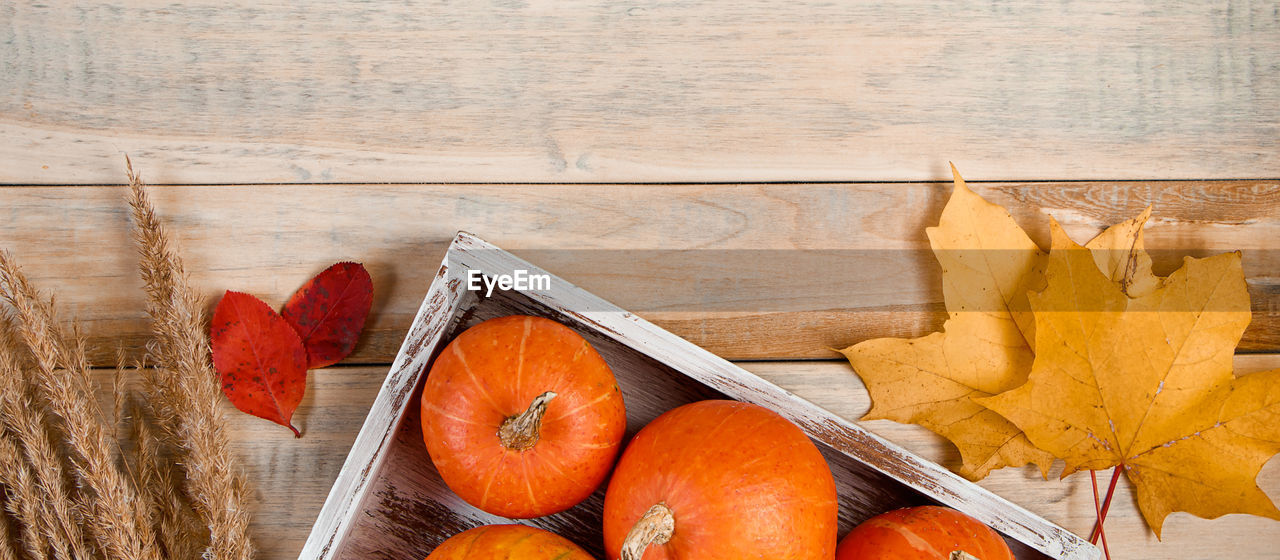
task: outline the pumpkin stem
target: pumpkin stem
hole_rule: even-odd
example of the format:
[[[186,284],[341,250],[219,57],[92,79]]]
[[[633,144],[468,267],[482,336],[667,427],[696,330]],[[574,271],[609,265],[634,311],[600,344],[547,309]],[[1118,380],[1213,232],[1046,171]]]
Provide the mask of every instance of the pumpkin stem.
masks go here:
[[[658,503],[651,507],[630,530],[624,540],[621,550],[621,560],[641,560],[644,552],[650,544],[663,544],[669,541],[674,531],[674,519],[672,511],[663,503]]]
[[[950,553],[949,560],[981,560],[976,557],[961,550],[956,550]]]
[[[503,446],[511,450],[523,451],[531,448],[538,442],[542,421],[547,409],[547,404],[558,395],[554,392],[548,391],[535,398],[526,411],[516,416],[509,417],[499,428],[498,435]]]

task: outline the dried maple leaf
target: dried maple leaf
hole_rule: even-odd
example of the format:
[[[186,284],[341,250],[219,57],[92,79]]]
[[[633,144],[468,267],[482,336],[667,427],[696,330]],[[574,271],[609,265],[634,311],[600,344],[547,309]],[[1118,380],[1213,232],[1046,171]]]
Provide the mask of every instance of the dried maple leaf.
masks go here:
[[[1084,246],[1092,251],[1092,256],[1099,269],[1113,281],[1119,284],[1121,290],[1130,297],[1139,297],[1149,294],[1161,285],[1161,280],[1152,271],[1152,260],[1145,251],[1143,227],[1150,216],[1151,210],[1149,206],[1139,217],[1111,226]]]
[[[1035,358],[1029,341],[1034,340],[1033,323],[1025,294],[1040,283],[1045,255],[1015,222],[1004,208],[986,201],[968,189],[954,166],[955,187],[937,226],[926,230],[934,253],[943,269],[943,294],[949,317],[942,332],[915,339],[875,339],[859,343],[842,351],[867,387],[874,405],[862,419],[884,419],[919,424],[952,441],[960,451],[962,462],[959,473],[974,480],[985,477],[992,469],[1035,463],[1045,474],[1054,457],[1034,447],[1014,424],[973,401],[1023,384]]]
[[[281,315],[294,328],[301,338],[308,357],[308,368],[321,368],[335,364],[350,354],[357,342],[371,308],[373,287],[370,275],[360,263],[341,262],[331,266],[309,281],[297,291],[283,307]]]
[[[1165,517],[1176,510],[1211,519],[1227,513],[1247,513],[1280,519],[1280,512],[1254,481],[1263,464],[1280,450],[1280,369],[1236,378],[1231,371],[1234,350],[1250,319],[1249,300],[1238,252],[1201,259],[1185,258],[1184,266],[1162,281],[1149,277],[1138,233],[1131,233],[1137,249],[1129,260],[1137,265],[1107,268],[1111,278],[1098,267],[1126,259],[1103,259],[1071,241],[1055,222],[1044,290],[1029,298],[1036,322],[1036,358],[1025,386],[979,401],[1022,428],[1033,443],[1066,461],[1065,475],[1080,469],[1102,469],[1120,464],[1134,485],[1140,510],[1158,537]]]
[[[1054,457],[1031,443],[1017,426],[974,400],[1018,387],[1026,381],[1034,360],[1035,321],[1027,299],[1028,291],[1042,289],[1046,254],[1026,235],[1004,208],[986,201],[970,190],[953,166],[955,188],[936,227],[927,229],[931,247],[942,268],[944,299],[949,316],[942,332],[915,339],[873,339],[842,350],[867,387],[874,405],[862,419],[885,419],[921,425],[953,442],[961,454],[960,474],[977,481],[999,467],[1036,464],[1045,475]],[[1113,280],[1131,291],[1149,291],[1159,284],[1143,246],[1142,226],[1149,215],[1149,208],[1141,217],[1112,226],[1087,244],[1098,264],[1109,271]]]
[[[288,427],[300,438],[300,432],[291,425],[291,418],[305,391],[307,357],[301,338],[285,320],[266,304],[254,296],[228,290],[215,308],[211,324],[211,343],[214,366],[220,376],[223,392],[239,410]]]

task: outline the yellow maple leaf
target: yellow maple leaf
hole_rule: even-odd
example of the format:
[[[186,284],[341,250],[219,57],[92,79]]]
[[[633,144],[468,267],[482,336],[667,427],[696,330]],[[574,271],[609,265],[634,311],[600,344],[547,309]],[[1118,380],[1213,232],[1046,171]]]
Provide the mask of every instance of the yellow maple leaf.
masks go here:
[[[1143,228],[1151,213],[1149,206],[1140,216],[1111,227],[1086,244],[1085,248],[1090,249],[1094,260],[1098,267],[1111,280],[1118,283],[1122,292],[1131,297],[1140,297],[1150,293],[1160,286],[1161,281],[1152,271],[1152,262],[1144,247],[1144,232]]]
[[[1149,275],[1149,260],[1142,264],[1140,233],[1133,233],[1138,255],[1103,258],[1072,241],[1054,221],[1044,290],[1029,297],[1036,324],[1036,358],[1027,382],[1022,387],[978,401],[1023,429],[1032,443],[1067,462],[1063,476],[1080,469],[1102,469],[1121,464],[1134,485],[1142,514],[1158,537],[1165,517],[1175,510],[1212,518],[1228,513],[1248,513],[1280,519],[1280,512],[1255,482],[1259,469],[1280,450],[1280,369],[1236,378],[1232,371],[1233,352],[1250,319],[1249,299],[1238,252],[1201,259],[1186,258],[1183,267],[1162,280]],[[1122,268],[1119,283],[1099,268],[1100,263],[1111,274]],[[1127,259],[1135,265],[1117,266]]]
[[[1026,294],[1043,287],[1043,267],[1047,256],[1023,231],[1004,208],[983,199],[969,189],[953,166],[955,187],[937,226],[926,230],[933,251],[943,269],[942,280],[944,299],[949,315],[942,332],[915,339],[872,339],[841,350],[867,387],[874,404],[863,420],[884,419],[921,425],[953,442],[961,454],[960,474],[977,481],[1000,467],[1036,464],[1045,475],[1054,457],[1033,445],[1017,426],[975,401],[1023,385],[1034,361],[1035,323]],[[1116,282],[1147,288],[1156,278],[1150,273],[1150,261],[1143,248],[1141,228],[1150,210],[1138,218],[1114,226],[1088,243],[1100,265],[1113,272]]]
[[[955,186],[937,227],[927,229],[932,249],[942,268],[944,299],[949,315],[942,332],[915,339],[877,339],[865,341],[842,351],[867,387],[874,405],[862,419],[883,419],[919,424],[955,443],[963,461],[958,473],[975,480],[985,477],[992,469],[1035,463],[1045,474],[1054,457],[1034,447],[1014,424],[973,401],[1023,384],[1034,359],[1030,344],[1034,325],[1025,294],[1041,281],[1041,269],[1046,256],[1002,207],[986,201],[970,190],[953,166]]]

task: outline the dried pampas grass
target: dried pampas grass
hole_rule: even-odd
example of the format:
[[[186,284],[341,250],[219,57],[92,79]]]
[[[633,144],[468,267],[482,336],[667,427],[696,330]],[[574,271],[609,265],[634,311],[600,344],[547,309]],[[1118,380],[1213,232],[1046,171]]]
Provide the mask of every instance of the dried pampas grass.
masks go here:
[[[44,412],[30,397],[22,362],[14,351],[21,346],[15,338],[15,328],[8,314],[0,314],[0,424],[7,428],[6,438],[11,435],[22,449],[22,455],[30,465],[35,482],[41,496],[42,517],[50,519],[51,531],[47,538],[56,558],[91,558],[91,553],[82,528],[82,510],[74,506],[59,454],[46,428],[48,424]]]
[[[170,558],[196,558],[202,554],[209,539],[209,529],[203,525],[192,510],[161,448],[163,444],[145,421],[134,421],[132,425],[132,438],[137,447],[137,470],[142,491],[152,504],[152,521],[157,530],[157,537]],[[146,417],[143,404],[134,404],[134,417],[140,419]]]
[[[17,540],[12,535],[9,524],[6,520],[0,518],[0,560],[19,560],[18,554],[13,545]]]
[[[245,478],[229,444],[220,410],[221,392],[210,359],[201,302],[186,280],[181,261],[171,246],[140,181],[129,166],[129,199],[155,338],[148,346],[149,367],[130,368],[140,376],[145,395],[126,408],[127,373],[122,355],[113,379],[109,417],[98,402],[82,336],[58,321],[53,300],[36,291],[11,255],[0,251],[0,295],[7,307],[0,310],[0,477],[6,514],[0,512],[0,560],[94,560],[100,558],[131,560],[188,559],[249,560],[254,552],[248,536],[249,510]],[[118,443],[120,424],[127,422],[133,445],[124,450]]]
[[[76,333],[67,333],[57,320],[52,299],[47,299],[37,292],[8,253],[0,253],[0,285],[4,290],[4,297],[14,310],[18,321],[18,332],[30,351],[35,365],[30,370],[35,381],[33,385],[53,416],[58,419],[57,428],[65,438],[71,453],[70,460],[78,482],[93,498],[83,501],[86,521],[101,551],[113,558],[148,560],[161,558],[150,525],[138,523],[145,515],[142,502],[114,459],[115,442],[109,438],[110,431],[91,385],[83,338]]]
[[[10,438],[4,436],[0,441],[0,482],[6,489],[6,509],[20,522],[22,529],[22,542],[26,548],[27,553],[33,560],[43,560],[48,558],[48,548],[44,538],[50,533],[47,521],[41,514],[39,506],[40,498],[39,493],[19,450]]]
[[[164,228],[158,219],[140,180],[126,159],[130,184],[129,200],[135,225],[135,237],[140,255],[140,270],[149,297],[148,311],[152,318],[155,338],[149,348],[152,358],[166,368],[143,377],[148,397],[167,430],[167,437],[182,450],[187,472],[189,494],[210,532],[209,557],[214,559],[243,560],[253,556],[248,534],[249,516],[244,477],[230,450],[219,408],[221,393],[210,355],[199,297],[188,284],[181,258],[170,248]]]

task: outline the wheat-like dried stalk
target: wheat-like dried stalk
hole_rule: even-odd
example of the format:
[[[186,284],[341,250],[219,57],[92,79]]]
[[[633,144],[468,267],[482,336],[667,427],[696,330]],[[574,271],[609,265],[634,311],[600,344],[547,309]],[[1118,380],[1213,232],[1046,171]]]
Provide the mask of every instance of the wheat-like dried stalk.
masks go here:
[[[12,321],[8,314],[0,314],[0,422],[14,434],[32,471],[33,477],[43,499],[40,504],[43,515],[56,530],[48,536],[56,558],[91,559],[92,554],[81,527],[83,520],[74,506],[62,467],[62,459],[47,431],[45,414],[29,397],[25,371],[17,354],[21,345],[15,340]]]
[[[0,515],[0,560],[19,560],[18,552],[13,545],[16,541],[15,537],[11,535],[10,527],[7,516]]]
[[[201,305],[198,296],[188,284],[181,259],[169,246],[168,239],[140,180],[126,159],[131,186],[129,196],[135,227],[135,237],[140,255],[140,270],[149,297],[148,311],[152,319],[155,338],[149,349],[157,368],[151,368],[143,378],[147,395],[171,440],[182,452],[187,475],[187,492],[210,531],[210,544],[206,557],[215,560],[248,560],[254,553],[248,536],[249,512],[245,480],[237,460],[231,452],[219,408],[221,393],[210,360]]]
[[[153,524],[156,528],[158,539],[171,559],[198,558],[208,540],[208,530],[200,524],[181,495],[179,485],[161,452],[161,443],[147,423],[147,415],[142,404],[135,404],[132,425],[132,437],[136,444],[139,486],[152,505]]]
[[[126,357],[123,345],[117,347],[116,358],[116,366],[113,371],[111,390],[112,397],[112,414],[110,420],[112,431],[111,435],[113,440],[119,441],[119,429],[122,419],[127,392],[125,388],[126,380]],[[138,370],[141,366],[136,364],[133,369]]]
[[[28,555],[34,560],[44,560],[48,558],[48,544],[45,537],[49,532],[48,520],[43,518],[40,511],[40,494],[18,447],[9,434],[4,434],[0,439],[0,481],[7,489],[6,509],[18,519],[22,527],[21,542]]]
[[[155,524],[159,516],[159,507],[147,486],[151,473],[142,467],[144,462],[150,464],[149,457],[145,457],[143,447],[134,439],[133,457],[122,456],[119,461],[128,471],[137,494],[140,507],[135,508],[135,525],[150,527],[154,532],[157,547],[164,558],[174,558],[165,550],[163,538]],[[113,372],[112,389],[113,406],[115,410],[113,427],[119,428],[122,420],[126,395],[124,356],[120,350],[117,356],[117,365]],[[139,417],[135,417],[135,424],[143,420]],[[134,372],[138,371],[140,366],[134,365]],[[129,459],[133,460],[132,469]],[[130,433],[136,436],[136,431]]]
[[[57,322],[52,300],[44,299],[29,283],[25,276],[7,252],[0,252],[0,284],[4,289],[4,296],[20,319],[19,332],[34,358],[35,387],[43,394],[52,414],[61,419],[61,429],[72,451],[72,463],[80,486],[93,494],[87,501],[87,520],[101,550],[110,557],[126,560],[150,560],[160,558],[150,525],[138,526],[136,520],[144,516],[139,513],[142,506],[135,492],[113,460],[112,446],[101,410],[91,389],[83,337],[69,336]]]

